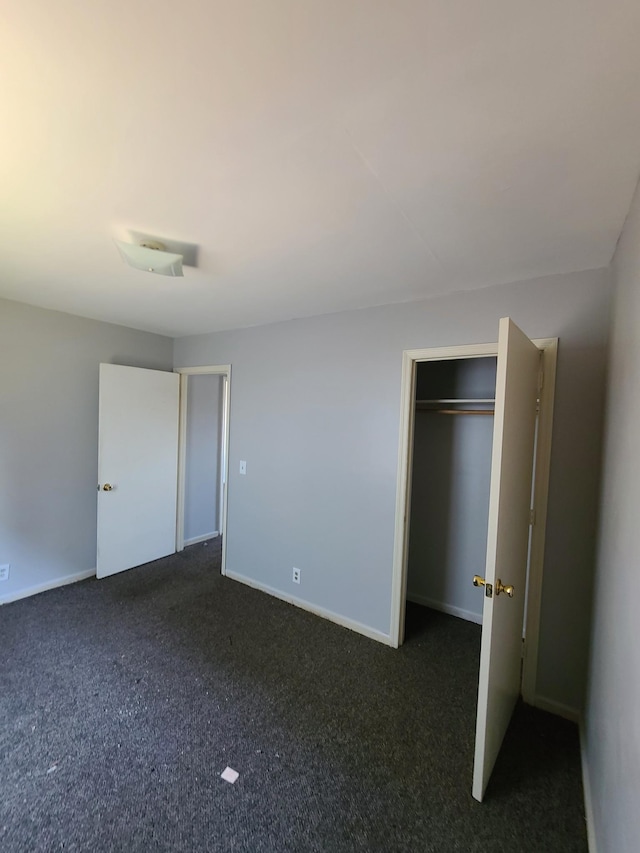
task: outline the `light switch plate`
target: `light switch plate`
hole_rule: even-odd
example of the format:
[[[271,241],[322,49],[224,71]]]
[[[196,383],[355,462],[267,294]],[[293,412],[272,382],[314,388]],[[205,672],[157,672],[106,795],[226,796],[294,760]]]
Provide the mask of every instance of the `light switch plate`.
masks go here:
[[[246,475],[246,461],[242,460],[240,462],[239,473],[242,475]]]

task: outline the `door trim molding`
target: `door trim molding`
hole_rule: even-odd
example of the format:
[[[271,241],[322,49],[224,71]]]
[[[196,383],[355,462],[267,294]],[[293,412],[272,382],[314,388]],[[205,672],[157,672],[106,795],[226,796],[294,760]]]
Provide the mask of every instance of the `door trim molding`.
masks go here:
[[[496,343],[404,350],[402,358],[401,396],[398,461],[390,623],[390,642],[395,648],[399,647],[404,639],[405,606],[407,583],[408,543],[411,490],[411,453],[413,445],[415,384],[417,364],[421,362],[498,356],[498,347]],[[554,397],[558,342],[557,338],[533,339],[534,344],[541,350],[544,379],[540,400],[534,478],[536,522],[532,527],[529,575],[527,588],[525,632],[526,636],[526,653],[523,663],[522,690],[524,701],[536,704],[536,692],[540,613],[549,480]]]
[[[222,440],[220,466],[221,508],[219,528],[222,538],[221,574],[226,575],[227,516],[228,500],[228,463],[230,420],[229,416],[231,380],[231,365],[204,365],[192,367],[174,368],[174,372],[180,374],[179,430],[178,447],[178,483],[176,531],[176,551],[183,551],[185,546],[184,529],[185,495],[187,409],[188,389],[188,377],[194,375],[218,375],[224,377],[222,419]]]
[[[579,731],[582,777],[586,824],[587,828],[587,841],[589,853],[597,853],[597,838],[595,820],[595,813],[592,792],[591,778],[588,760],[586,724],[582,715],[579,720]]]
[[[522,696],[525,703],[537,705],[537,681],[540,620],[546,534],[552,436],[558,345],[558,338],[533,341],[542,352],[543,385],[540,394],[540,404],[538,417],[535,464],[533,478],[535,520],[531,530],[526,606],[524,655],[522,673]]]

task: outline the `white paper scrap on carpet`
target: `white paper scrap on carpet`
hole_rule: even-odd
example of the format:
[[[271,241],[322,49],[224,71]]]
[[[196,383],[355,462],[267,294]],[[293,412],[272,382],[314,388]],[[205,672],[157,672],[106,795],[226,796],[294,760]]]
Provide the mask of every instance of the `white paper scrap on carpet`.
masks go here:
[[[238,779],[239,773],[231,768],[227,766],[221,775],[221,778],[228,782],[232,784]]]

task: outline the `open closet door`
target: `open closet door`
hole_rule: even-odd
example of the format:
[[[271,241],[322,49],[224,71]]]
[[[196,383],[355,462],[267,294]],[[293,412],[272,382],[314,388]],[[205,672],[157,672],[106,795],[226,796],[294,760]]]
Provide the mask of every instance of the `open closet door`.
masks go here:
[[[484,584],[484,601],[473,783],[472,794],[478,801],[482,799],[521,688],[521,661],[535,428],[540,351],[509,318],[500,319],[487,550]]]
[[[99,415],[97,560],[97,577],[101,578],[159,558],[175,552],[176,537],[179,375],[173,373],[107,364],[100,364]]]

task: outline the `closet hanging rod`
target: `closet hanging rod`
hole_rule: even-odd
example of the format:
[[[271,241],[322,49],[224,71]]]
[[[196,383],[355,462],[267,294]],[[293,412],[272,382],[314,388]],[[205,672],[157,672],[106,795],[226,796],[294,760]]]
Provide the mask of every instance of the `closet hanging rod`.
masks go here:
[[[468,410],[460,409],[422,409],[420,410],[426,413],[449,415],[494,415],[494,409],[475,410],[475,409]]]
[[[416,404],[472,404],[491,403],[495,403],[495,398],[442,398],[438,399],[420,399],[416,400]]]

